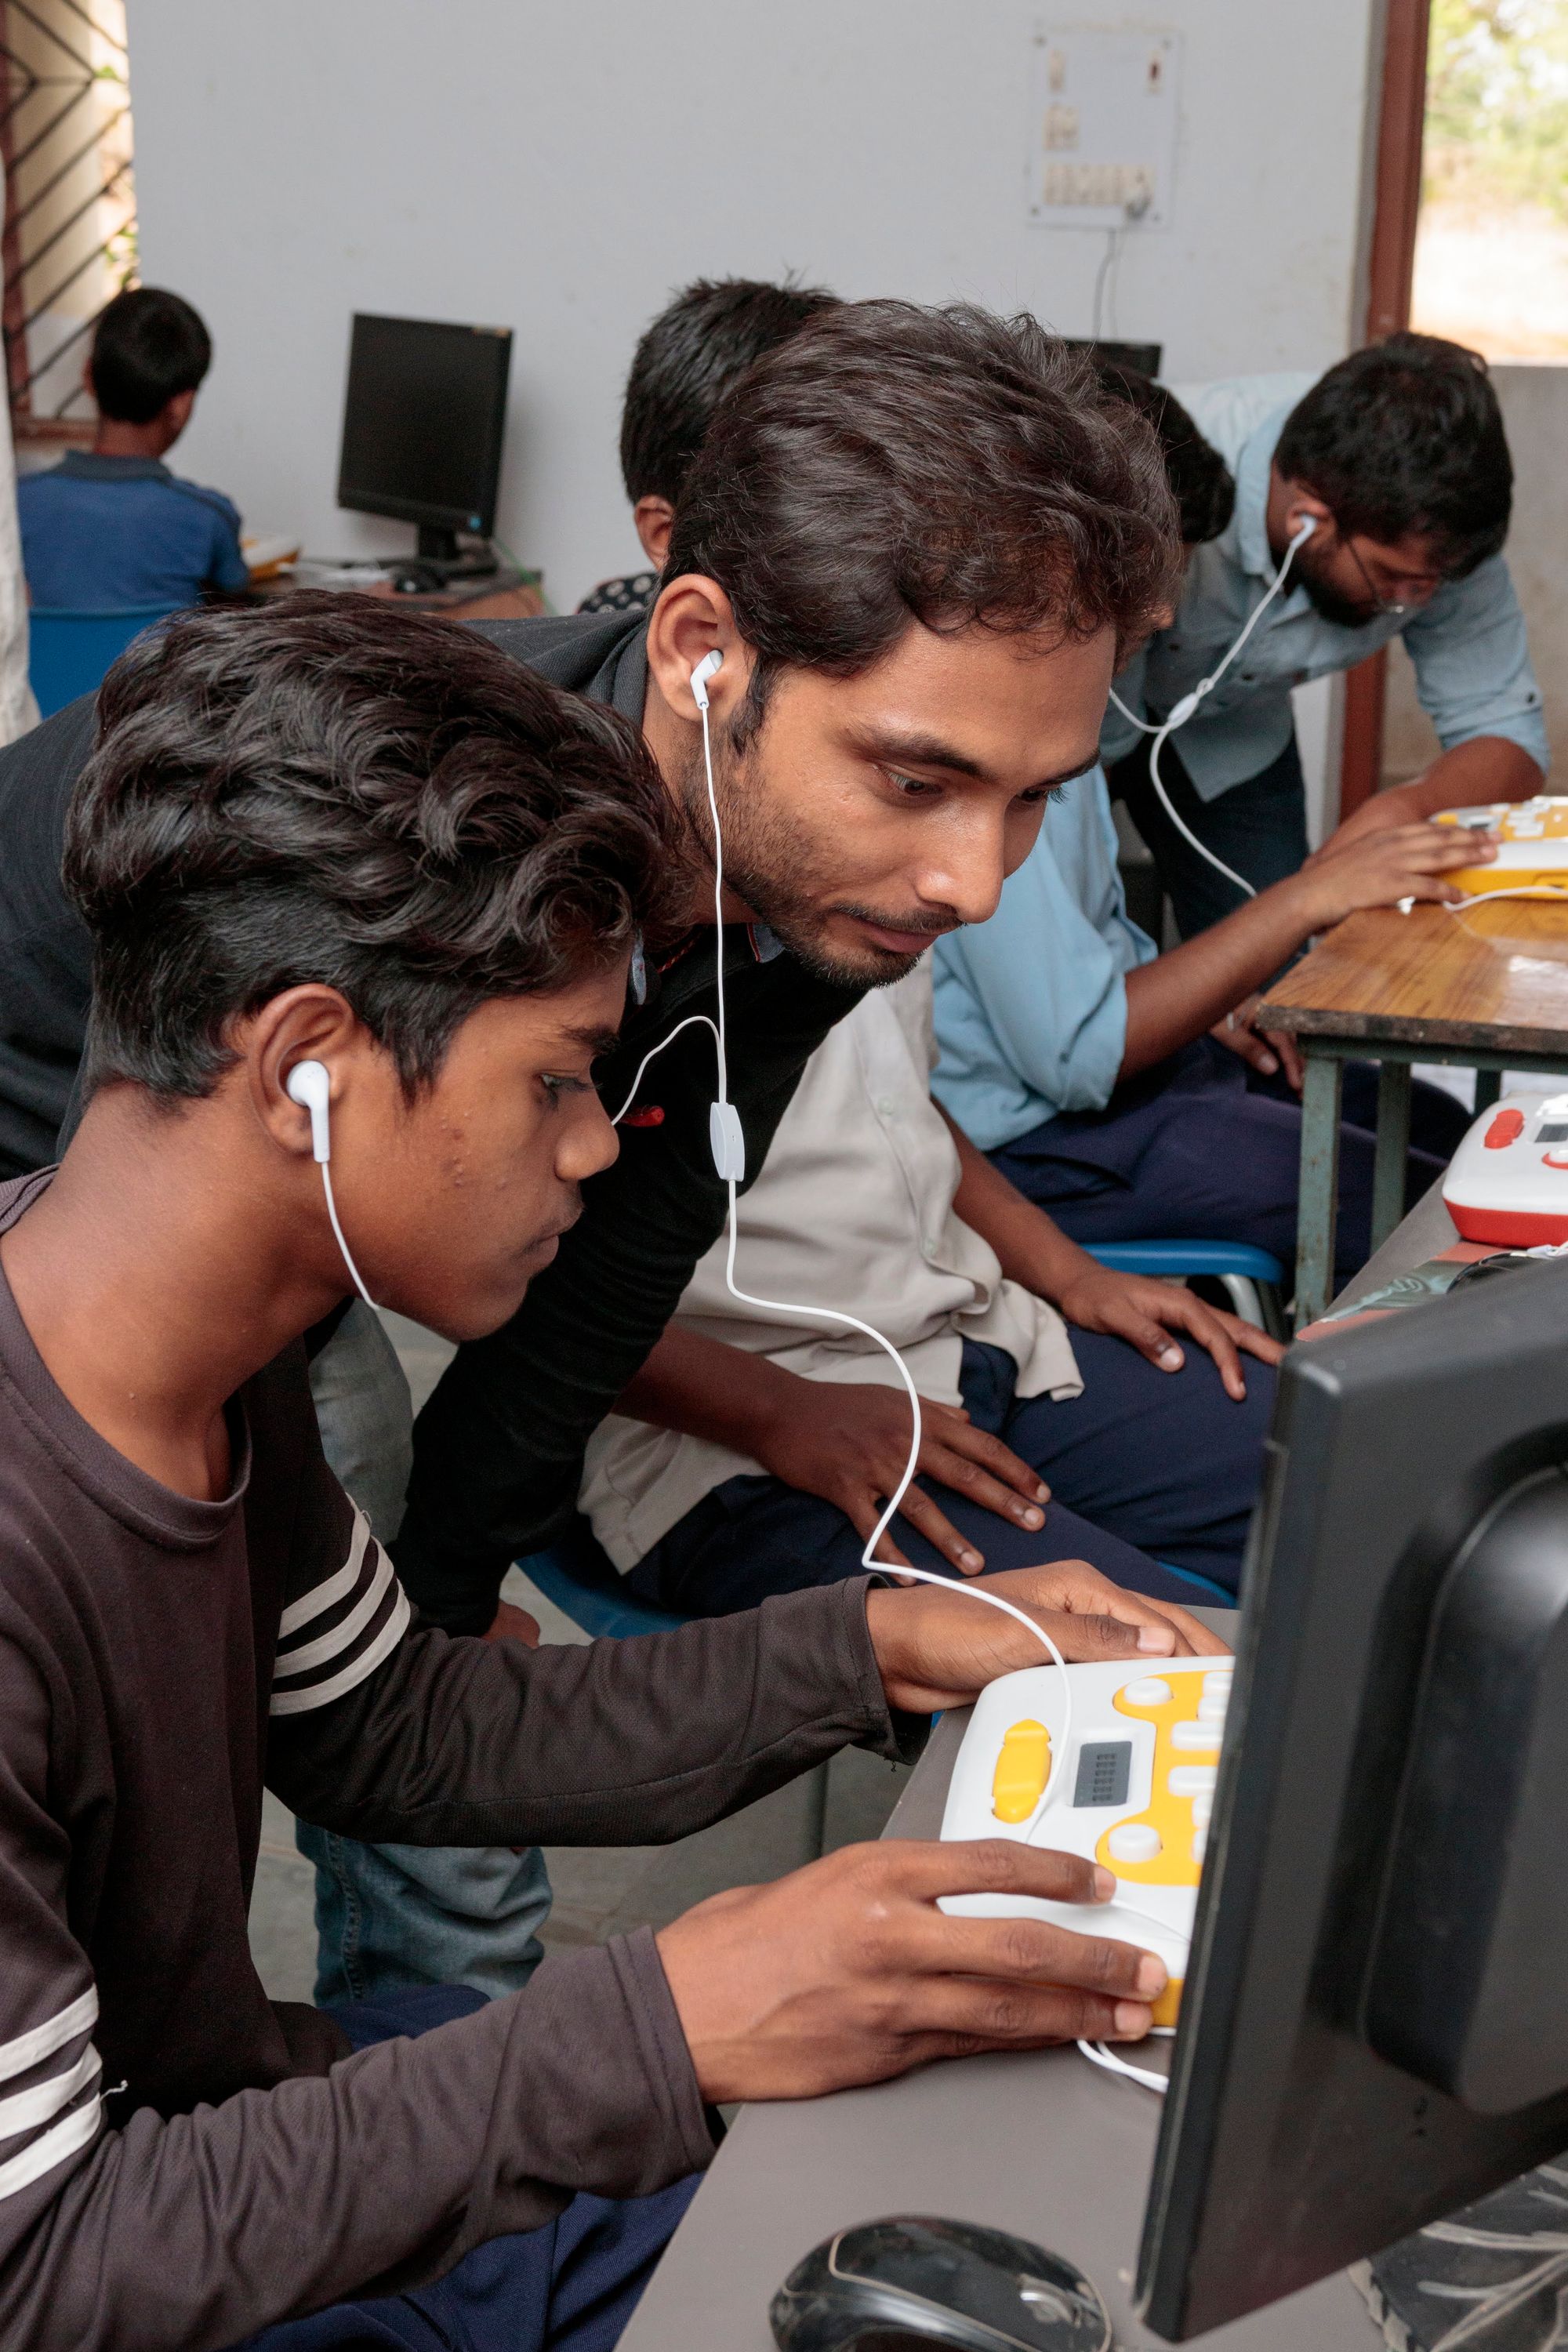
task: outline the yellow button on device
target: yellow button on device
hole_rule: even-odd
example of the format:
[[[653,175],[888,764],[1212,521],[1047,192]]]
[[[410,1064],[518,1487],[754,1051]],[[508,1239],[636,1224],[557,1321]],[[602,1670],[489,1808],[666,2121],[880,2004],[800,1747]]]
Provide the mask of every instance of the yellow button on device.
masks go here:
[[[1013,1725],[1005,1735],[994,1769],[993,1790],[994,1817],[1005,1823],[1018,1823],[1029,1818],[1043,1796],[1050,1770],[1050,1737],[1045,1726],[1035,1719],[1024,1719]]]

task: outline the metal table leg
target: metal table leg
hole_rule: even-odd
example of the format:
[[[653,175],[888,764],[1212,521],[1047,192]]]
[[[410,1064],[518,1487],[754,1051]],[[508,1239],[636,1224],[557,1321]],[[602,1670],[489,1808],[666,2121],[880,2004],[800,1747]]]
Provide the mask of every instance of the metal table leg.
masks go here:
[[[1371,1224],[1371,1249],[1376,1253],[1405,1214],[1405,1195],[1410,1130],[1413,1074],[1410,1063],[1384,1060],[1380,1064]]]
[[[1300,1329],[1321,1314],[1331,1297],[1335,1258],[1342,1066],[1337,1056],[1314,1052],[1310,1041],[1303,1037],[1304,1069],[1297,1269],[1296,1325]]]

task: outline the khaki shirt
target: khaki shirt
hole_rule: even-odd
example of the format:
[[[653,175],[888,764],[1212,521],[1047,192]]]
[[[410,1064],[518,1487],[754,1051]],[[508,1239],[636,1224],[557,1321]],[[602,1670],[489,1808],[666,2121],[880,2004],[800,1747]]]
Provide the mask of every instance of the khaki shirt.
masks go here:
[[[1083,1388],[1062,1319],[1049,1306],[1003,1275],[992,1247],[952,1213],[961,1164],[951,1135],[931,1098],[931,1007],[930,971],[925,963],[896,988],[870,992],[831,1033],[811,1059],[754,1184],[739,1199],[736,1281],[744,1292],[849,1311],[871,1324],[900,1349],[922,1396],[957,1404],[963,1340],[969,1339],[1003,1348],[1018,1366],[1017,1393],[1073,1397]],[[624,1571],[637,1561],[718,1484],[762,1466],[745,1455],[707,1440],[658,1429],[617,1414],[602,1423],[588,1445],[579,1501],[609,1558]],[[700,1263],[675,1318],[682,1328],[766,1356],[785,1370],[810,1379],[900,1385],[895,1367],[871,1339],[794,1310],[773,1316],[738,1303],[725,1287],[723,1239]]]

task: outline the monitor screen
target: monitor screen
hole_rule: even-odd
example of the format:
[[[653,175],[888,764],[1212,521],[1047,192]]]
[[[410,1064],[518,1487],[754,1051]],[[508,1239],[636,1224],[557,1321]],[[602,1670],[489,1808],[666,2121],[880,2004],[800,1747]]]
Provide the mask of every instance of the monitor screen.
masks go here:
[[[337,498],[341,507],[488,536],[493,526],[505,418],[511,334],[509,331],[356,313],[353,318]]]
[[[1568,1771],[1568,1265],[1541,1265],[1296,1347],[1286,1360],[1246,1583],[1238,1664],[1142,2247],[1138,2297],[1151,2327],[1175,2341],[1219,2326],[1402,2239],[1568,2147],[1568,1864],[1561,1833]]]

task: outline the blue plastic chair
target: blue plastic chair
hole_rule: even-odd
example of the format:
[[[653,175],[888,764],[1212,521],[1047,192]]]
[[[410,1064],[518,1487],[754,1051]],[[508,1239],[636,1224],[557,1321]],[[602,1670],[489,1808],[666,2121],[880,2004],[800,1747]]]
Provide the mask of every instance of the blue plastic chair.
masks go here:
[[[1124,1271],[1162,1277],[1209,1276],[1223,1283],[1235,1312],[1282,1341],[1290,1336],[1284,1310],[1286,1269],[1273,1255],[1251,1245],[1197,1240],[1144,1240],[1085,1245],[1100,1264]]]
[[[670,1630],[690,1621],[647,1602],[626,1590],[626,1580],[615,1570],[596,1544],[570,1538],[560,1546],[519,1560],[516,1566],[536,1589],[590,1638],[626,1638]]]
[[[29,679],[42,717],[47,718],[81,696],[95,691],[108,669],[137,635],[180,607],[162,604],[102,610],[73,610],[33,606],[29,613]]]

